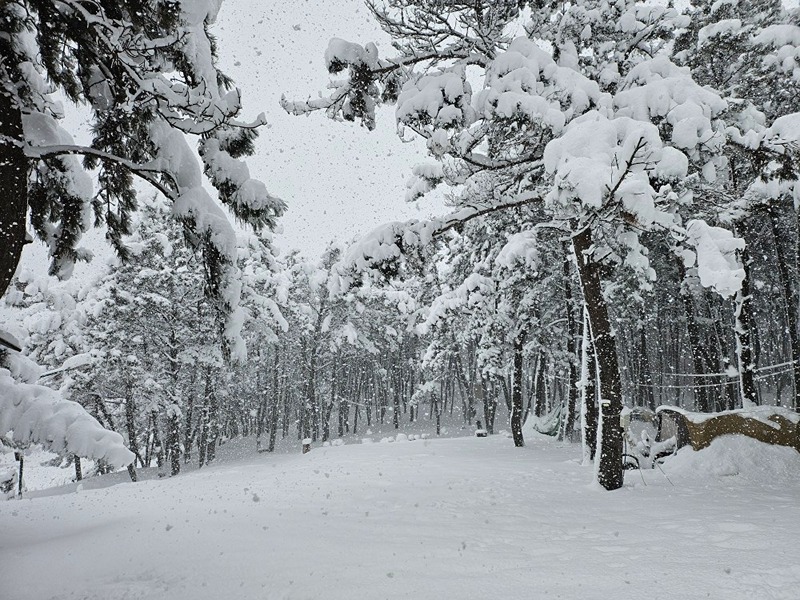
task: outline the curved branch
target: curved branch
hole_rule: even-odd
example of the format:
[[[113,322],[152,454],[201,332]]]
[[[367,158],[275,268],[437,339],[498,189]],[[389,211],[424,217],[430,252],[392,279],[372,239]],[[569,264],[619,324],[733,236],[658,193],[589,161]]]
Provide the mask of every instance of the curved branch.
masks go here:
[[[170,178],[175,183],[171,174],[154,166],[143,165],[113,154],[85,146],[73,145],[62,145],[34,146],[26,144],[21,144],[26,157],[34,159],[39,159],[67,155],[81,155],[92,156],[118,164],[149,183],[170,200],[177,199],[176,192],[166,186],[156,178],[156,174]]]

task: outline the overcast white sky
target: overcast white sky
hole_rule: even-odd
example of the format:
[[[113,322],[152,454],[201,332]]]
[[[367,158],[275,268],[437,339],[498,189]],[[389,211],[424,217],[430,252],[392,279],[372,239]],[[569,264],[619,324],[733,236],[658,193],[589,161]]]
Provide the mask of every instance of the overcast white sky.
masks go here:
[[[332,122],[322,113],[304,117],[289,116],[278,106],[282,95],[300,100],[322,92],[330,78],[324,67],[323,55],[330,37],[339,37],[361,43],[376,41],[384,52],[389,49],[386,35],[377,27],[360,0],[300,0],[278,3],[273,0],[224,0],[218,20],[212,30],[219,42],[220,68],[233,77],[242,92],[245,119],[252,119],[264,111],[270,124],[260,134],[256,155],[247,160],[253,175],[266,183],[270,192],[283,198],[290,208],[282,221],[283,232],[274,238],[283,255],[296,248],[309,257],[317,257],[331,239],[346,241],[387,221],[424,217],[445,210],[440,200],[424,201],[410,205],[404,202],[405,183],[414,164],[427,160],[423,142],[403,143],[395,133],[393,106],[381,109],[377,130],[370,132],[356,123]],[[112,253],[103,240],[103,232],[96,229],[84,237],[84,244],[97,255],[93,265],[76,267],[75,279],[83,279],[87,272],[97,272]],[[65,126],[79,143],[88,143],[87,113],[68,107]],[[38,241],[26,248],[22,266],[44,274],[48,260],[44,246]],[[153,193],[143,185],[143,193]]]
[[[220,64],[242,90],[246,119],[265,112],[269,123],[257,141],[257,155],[248,159],[252,174],[265,182],[269,190],[285,200],[290,208],[282,222],[283,233],[276,237],[276,244],[284,254],[296,247],[309,257],[317,256],[330,240],[348,240],[386,221],[425,217],[445,211],[439,198],[411,204],[404,203],[405,183],[414,164],[428,160],[422,142],[403,143],[395,133],[393,106],[380,110],[377,131],[370,132],[355,123],[332,122],[322,113],[300,118],[288,115],[278,106],[282,94],[297,100],[318,95],[330,78],[323,65],[323,55],[329,39],[335,36],[360,43],[376,41],[383,55],[392,55],[387,36],[379,29],[360,0],[296,0],[288,3],[271,0],[225,0],[213,32],[219,40]],[[27,249],[24,263],[43,270],[47,258],[43,247],[37,243]],[[65,125],[80,140],[86,137],[85,116],[70,114]],[[100,255],[110,254],[99,231],[87,236],[87,245]],[[797,0],[784,0],[787,5],[797,5]],[[85,268],[77,268],[78,277]]]
[[[404,202],[405,184],[413,164],[427,160],[423,143],[403,143],[395,133],[393,107],[386,107],[380,112],[378,129],[370,132],[356,123],[331,122],[322,112],[301,118],[285,114],[278,104],[282,94],[293,99],[316,97],[330,79],[322,61],[329,38],[338,37],[360,43],[377,40],[382,52],[391,51],[385,35],[370,17],[361,0],[305,0],[283,3],[259,0],[226,0],[214,30],[219,39],[221,67],[234,78],[242,90],[244,104],[250,117],[264,111],[271,126],[261,133],[256,156],[249,160],[253,174],[264,181],[270,191],[282,197],[290,208],[283,222],[284,233],[277,240],[282,249],[298,248],[312,257],[318,254],[330,239],[348,239],[357,234],[366,232],[385,221],[425,216],[442,205],[435,202],[409,205]]]

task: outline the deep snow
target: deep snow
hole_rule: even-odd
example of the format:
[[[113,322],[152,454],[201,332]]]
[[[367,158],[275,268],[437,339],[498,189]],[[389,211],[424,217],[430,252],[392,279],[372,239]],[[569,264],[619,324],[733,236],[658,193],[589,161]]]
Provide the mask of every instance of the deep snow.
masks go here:
[[[796,599],[800,578],[795,552],[800,533],[800,457],[760,446],[758,455],[784,466],[763,471],[748,459],[732,470],[698,469],[736,455],[729,442],[716,443],[702,453],[674,458],[662,471],[628,472],[624,489],[609,494],[591,485],[591,468],[579,465],[579,447],[529,435],[527,447],[517,450],[504,435],[487,438],[436,439],[316,448],[309,454],[262,454],[214,466],[173,478],[0,503],[0,564],[3,597],[17,600],[74,599],[268,598],[272,599],[473,598],[690,599]]]

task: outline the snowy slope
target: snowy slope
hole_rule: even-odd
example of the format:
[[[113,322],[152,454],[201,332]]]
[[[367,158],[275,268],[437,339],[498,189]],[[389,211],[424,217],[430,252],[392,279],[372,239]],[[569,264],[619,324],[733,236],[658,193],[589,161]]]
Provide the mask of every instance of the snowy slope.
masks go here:
[[[17,600],[72,599],[165,599],[258,598],[281,599],[473,598],[690,599],[797,599],[800,571],[794,556],[800,532],[800,483],[797,477],[779,480],[713,476],[700,481],[681,468],[670,470],[671,485],[659,471],[652,471],[627,474],[627,487],[613,494],[589,487],[590,469],[577,464],[578,448],[536,438],[524,449],[514,449],[505,437],[469,438],[319,448],[306,455],[266,455],[213,467],[172,479],[129,484],[66,495],[0,503],[0,569],[3,573],[3,596]]]

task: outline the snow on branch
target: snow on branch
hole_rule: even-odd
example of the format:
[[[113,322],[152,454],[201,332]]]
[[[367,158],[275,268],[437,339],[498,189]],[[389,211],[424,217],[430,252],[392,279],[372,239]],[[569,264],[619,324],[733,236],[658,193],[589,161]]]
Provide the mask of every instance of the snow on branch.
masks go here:
[[[730,297],[739,291],[746,273],[738,261],[737,252],[743,250],[745,246],[744,240],[734,237],[733,233],[726,229],[718,227],[710,226],[701,220],[692,220],[687,223],[686,230],[688,234],[688,241],[696,250],[697,271],[702,285],[715,291],[723,297]],[[686,266],[692,268],[695,257],[688,256],[689,262]]]
[[[37,443],[58,454],[71,454],[95,460],[102,460],[117,468],[125,467],[133,462],[135,455],[125,447],[122,436],[117,433],[107,430],[78,403],[65,400],[51,388],[16,380],[9,369],[0,368],[0,437],[12,432],[12,439],[19,444]],[[25,365],[14,365],[22,358],[8,356],[7,361],[16,372]]]

